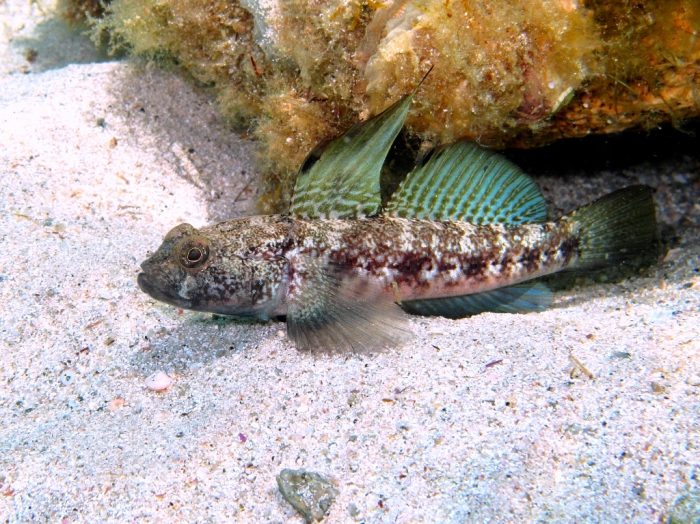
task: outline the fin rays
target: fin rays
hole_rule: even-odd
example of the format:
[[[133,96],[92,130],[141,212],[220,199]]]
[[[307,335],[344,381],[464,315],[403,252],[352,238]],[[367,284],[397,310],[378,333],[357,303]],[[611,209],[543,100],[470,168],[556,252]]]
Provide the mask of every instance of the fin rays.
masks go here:
[[[297,217],[307,219],[338,218],[349,218],[377,215],[381,207],[380,173],[386,157],[405,120],[415,91],[403,97],[379,115],[354,126],[344,134],[311,153],[303,165],[296,182],[290,212]]]
[[[385,211],[388,216],[437,220],[459,220],[481,225],[497,223],[511,225],[544,222],[547,217],[544,199],[535,183],[516,166],[498,154],[467,142],[458,142],[443,149],[429,158],[427,162],[413,170],[402,183],[388,204]]]
[[[635,185],[627,187],[605,196],[571,213],[562,219],[577,223],[581,231],[580,257],[569,270],[594,270],[612,266],[625,261],[649,249],[653,241],[657,227],[652,189],[646,186]]]
[[[333,265],[324,267],[322,262],[306,257],[299,257],[295,262],[295,266],[303,275],[305,285],[299,286],[290,298],[287,313],[287,328],[289,336],[300,350],[339,351],[343,350],[360,351],[369,351],[398,345],[404,341],[409,333],[406,319],[391,295],[384,293],[379,284],[356,272]]]
[[[475,294],[451,297],[417,300],[402,303],[404,308],[409,313],[424,315],[437,315],[455,319],[474,315],[485,312],[508,313],[523,313],[543,310],[551,304],[553,296],[549,289],[542,283],[532,282],[526,282]]]

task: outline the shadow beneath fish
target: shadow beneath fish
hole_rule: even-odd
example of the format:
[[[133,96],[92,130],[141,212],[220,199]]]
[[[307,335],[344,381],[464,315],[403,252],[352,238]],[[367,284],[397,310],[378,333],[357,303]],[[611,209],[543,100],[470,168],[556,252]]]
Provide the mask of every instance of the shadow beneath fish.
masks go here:
[[[284,324],[274,321],[266,322],[245,318],[186,312],[182,316],[182,322],[174,329],[161,328],[147,333],[142,351],[133,355],[130,363],[134,370],[146,375],[158,370],[180,373],[192,371],[233,355],[249,352],[255,353],[258,345],[271,338],[278,338],[278,330],[284,330]]]

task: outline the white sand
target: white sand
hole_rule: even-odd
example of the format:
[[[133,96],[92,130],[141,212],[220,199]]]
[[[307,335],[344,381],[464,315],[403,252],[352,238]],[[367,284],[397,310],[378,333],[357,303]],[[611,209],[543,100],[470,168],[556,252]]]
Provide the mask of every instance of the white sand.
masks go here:
[[[620,173],[600,173],[596,179],[542,177],[559,207],[568,208],[633,181],[656,186],[662,224],[678,227],[680,246],[643,276],[615,284],[589,286],[557,294],[557,306],[543,314],[486,315],[460,320],[414,318],[415,340],[405,348],[376,355],[314,357],[297,352],[282,333],[284,325],[218,320],[158,303],[139,291],[134,281],[141,262],[171,227],[185,220],[197,226],[245,213],[251,199],[251,145],[229,132],[205,93],[172,73],[122,62],[102,62],[86,40],[16,0],[0,4],[3,67],[0,71],[0,296],[0,519],[4,522],[302,522],[279,494],[274,477],[283,467],[309,469],[331,477],[340,493],[328,522],[439,522],[490,521],[657,522],[679,494],[698,486],[700,387],[699,167],[692,159],[632,167]],[[146,388],[146,377],[161,369],[174,378],[170,390],[159,394]],[[573,373],[572,354],[595,376]],[[39,52],[33,65],[24,60],[27,45]],[[347,508],[352,502],[360,511],[354,519]]]

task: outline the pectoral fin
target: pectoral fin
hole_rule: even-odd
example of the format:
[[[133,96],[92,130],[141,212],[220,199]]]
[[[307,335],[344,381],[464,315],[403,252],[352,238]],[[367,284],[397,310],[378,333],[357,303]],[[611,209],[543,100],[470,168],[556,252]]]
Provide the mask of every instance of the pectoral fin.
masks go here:
[[[305,258],[292,261],[295,274],[288,297],[287,314],[287,333],[299,350],[365,352],[398,345],[405,341],[410,333],[405,316],[401,310],[393,301],[393,295],[384,291],[379,282],[352,270],[325,263],[316,259]]]

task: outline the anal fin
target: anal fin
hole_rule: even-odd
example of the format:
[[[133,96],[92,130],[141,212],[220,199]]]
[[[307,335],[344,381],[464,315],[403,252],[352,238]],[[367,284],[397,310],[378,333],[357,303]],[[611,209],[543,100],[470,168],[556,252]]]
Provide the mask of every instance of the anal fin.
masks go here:
[[[410,334],[406,316],[394,302],[392,294],[384,292],[380,283],[353,270],[332,265],[328,265],[317,259],[303,257],[292,262],[295,272],[293,287],[288,299],[287,316],[287,331],[289,338],[295,342],[297,349],[325,352],[342,351],[367,352],[387,347],[394,347],[404,342]]]
[[[545,310],[553,301],[553,294],[544,284],[537,282],[525,282],[480,293],[450,297],[426,299],[410,301],[403,301],[402,306],[407,312],[420,315],[439,316],[456,319],[479,314],[485,312],[512,313],[521,313]]]

